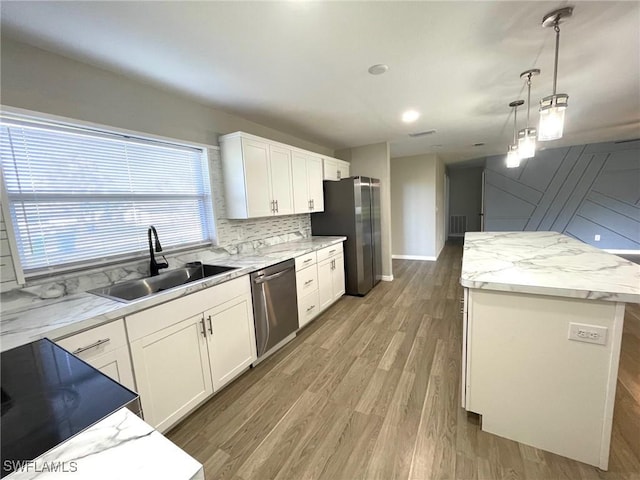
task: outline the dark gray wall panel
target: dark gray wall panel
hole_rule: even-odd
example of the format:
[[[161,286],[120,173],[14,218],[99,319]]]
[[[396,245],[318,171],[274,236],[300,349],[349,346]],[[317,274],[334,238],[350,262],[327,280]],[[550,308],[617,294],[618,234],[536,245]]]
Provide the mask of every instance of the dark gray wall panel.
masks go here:
[[[640,250],[640,141],[629,142],[615,142],[550,149],[537,153],[536,157],[523,162],[518,169],[506,169],[504,155],[487,157],[485,177],[485,230],[505,231],[546,230],[564,232],[600,248]],[[594,235],[600,235],[601,240],[596,243]]]

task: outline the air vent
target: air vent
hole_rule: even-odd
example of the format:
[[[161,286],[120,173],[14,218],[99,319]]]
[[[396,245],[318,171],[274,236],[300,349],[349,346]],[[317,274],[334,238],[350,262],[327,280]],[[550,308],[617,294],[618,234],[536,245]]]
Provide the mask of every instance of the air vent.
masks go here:
[[[418,137],[429,135],[437,132],[436,131],[434,128],[433,130],[423,131],[421,132],[409,133],[409,136],[413,138]]]
[[[476,147],[484,146],[486,144],[481,142],[479,143],[474,143],[473,146]]]

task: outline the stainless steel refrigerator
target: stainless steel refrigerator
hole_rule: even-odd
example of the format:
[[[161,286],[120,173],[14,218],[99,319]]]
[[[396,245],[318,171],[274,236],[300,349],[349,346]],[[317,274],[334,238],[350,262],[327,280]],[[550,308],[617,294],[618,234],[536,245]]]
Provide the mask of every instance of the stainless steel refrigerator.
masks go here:
[[[347,237],[344,247],[346,294],[363,296],[381,280],[382,270],[381,261],[380,180],[366,177],[351,177],[336,181],[324,181],[324,212],[311,213],[312,235],[342,235]]]

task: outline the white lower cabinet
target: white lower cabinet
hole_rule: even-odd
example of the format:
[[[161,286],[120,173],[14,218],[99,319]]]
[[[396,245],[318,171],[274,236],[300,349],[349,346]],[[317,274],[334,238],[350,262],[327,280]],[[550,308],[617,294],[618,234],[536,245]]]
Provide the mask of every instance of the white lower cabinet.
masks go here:
[[[239,375],[256,360],[256,348],[251,296],[247,294],[204,312],[209,335],[207,338],[214,390],[216,391]]]
[[[136,390],[133,375],[126,333],[123,319],[117,320],[65,338],[55,340],[57,344],[74,354],[92,366],[119,383],[132,390]]]
[[[320,310],[324,310],[342,296],[345,292],[344,259],[341,247],[339,252],[330,257],[318,262],[318,276],[319,294]]]
[[[203,324],[202,314],[186,319],[131,343],[131,350],[145,421],[160,431],[165,431],[206,399],[213,391],[206,337],[202,334]]]
[[[249,279],[245,276],[201,291],[127,317],[126,322],[129,333],[133,365],[141,400],[145,421],[161,432],[167,430],[216,391],[239,375],[257,359]]]

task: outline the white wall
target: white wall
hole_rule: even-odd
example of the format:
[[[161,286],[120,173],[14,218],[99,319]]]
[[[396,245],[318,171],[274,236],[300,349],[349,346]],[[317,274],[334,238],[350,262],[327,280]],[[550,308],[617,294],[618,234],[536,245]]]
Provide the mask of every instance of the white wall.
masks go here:
[[[391,192],[390,152],[388,142],[374,144],[347,149],[336,152],[336,157],[351,162],[350,171],[351,176],[365,176],[379,179],[381,183],[380,192],[381,216],[381,230],[382,274],[384,280],[393,280],[392,259],[391,255],[392,249],[391,226]]]
[[[393,257],[414,259],[435,260],[444,244],[444,166],[441,160],[433,154],[394,158],[391,162],[391,209]]]
[[[264,126],[197,102],[188,97],[154,87],[148,84],[9,39],[3,37],[1,42],[0,101],[3,105],[21,108],[141,132],[212,145],[218,145],[218,136],[240,130],[327,155],[334,154],[331,149]]]

